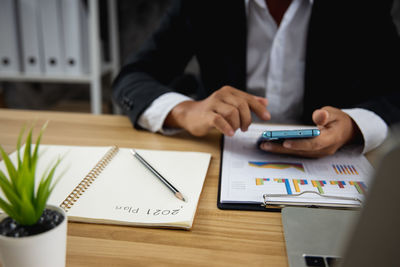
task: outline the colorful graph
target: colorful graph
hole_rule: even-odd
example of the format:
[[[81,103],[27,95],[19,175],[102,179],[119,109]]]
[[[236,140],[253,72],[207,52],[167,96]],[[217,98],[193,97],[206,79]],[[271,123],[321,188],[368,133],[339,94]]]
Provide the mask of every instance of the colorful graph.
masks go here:
[[[345,194],[351,193],[366,194],[367,190],[367,187],[365,183],[361,181],[352,181],[344,182],[346,181],[326,180],[316,180],[298,179],[276,178],[256,178],[255,181],[256,186],[274,186],[273,183],[283,184],[284,188],[279,189],[281,190],[285,190],[287,194],[291,195],[293,192],[298,193],[313,188],[317,189],[320,194],[328,194],[334,192],[341,192]],[[350,188],[355,188],[356,190],[352,189]]]
[[[286,187],[286,190],[288,195],[292,194],[292,191],[290,186],[289,179],[275,179],[273,180],[279,183],[284,183]]]
[[[270,178],[256,178],[256,185],[264,185],[264,181],[270,181]]]
[[[253,167],[264,168],[279,169],[283,169],[294,168],[300,171],[305,172],[304,167],[302,163],[282,162],[274,162],[254,161],[249,161],[248,164]]]
[[[332,166],[336,174],[343,175],[359,175],[358,171],[357,170],[354,166],[354,165],[336,164],[332,164]]]
[[[347,184],[346,183],[345,181],[331,181],[329,182],[333,185],[338,185],[340,189],[341,188],[345,188],[343,187]]]
[[[324,194],[324,192],[323,188],[326,183],[326,181],[322,180],[313,180],[311,181],[313,186],[317,188],[320,194]]]
[[[357,190],[359,194],[365,194],[366,192],[367,187],[364,182],[350,181],[349,184],[354,186]]]
[[[301,192],[299,184],[302,185],[306,185],[308,184],[307,180],[301,179],[293,179],[293,184],[296,192]]]

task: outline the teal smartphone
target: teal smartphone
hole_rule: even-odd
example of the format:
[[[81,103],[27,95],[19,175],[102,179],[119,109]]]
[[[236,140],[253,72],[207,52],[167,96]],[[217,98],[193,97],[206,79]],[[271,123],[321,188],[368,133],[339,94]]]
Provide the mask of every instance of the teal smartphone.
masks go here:
[[[311,138],[320,135],[320,130],[316,128],[312,128],[314,129],[306,129],[286,130],[264,131],[259,138],[257,142],[258,145],[263,142],[271,141],[282,142],[286,139]]]

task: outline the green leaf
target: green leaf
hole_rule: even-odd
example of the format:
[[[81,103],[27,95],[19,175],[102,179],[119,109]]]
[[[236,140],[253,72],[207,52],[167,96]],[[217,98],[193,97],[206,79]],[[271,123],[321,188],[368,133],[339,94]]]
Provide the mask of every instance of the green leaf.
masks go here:
[[[20,216],[22,220],[19,222],[23,225],[30,225],[35,224],[38,220],[40,216],[38,218],[36,215],[35,208],[30,198],[29,200],[26,195],[23,195],[21,199],[22,203],[22,205],[20,211]]]
[[[47,201],[51,193],[54,188],[54,186],[52,186],[52,182],[55,172],[56,169],[60,162],[60,160],[57,161],[57,162],[52,168],[49,173],[44,175],[41,180],[37,190],[36,199],[37,212],[38,212],[42,213],[45,207]]]
[[[9,201],[12,206],[17,206],[21,205],[20,199],[13,189],[13,187],[12,185],[3,172],[0,169],[0,187],[2,190],[4,194]]]
[[[32,135],[32,131],[33,129],[31,128],[28,133],[25,144],[25,149],[23,157],[23,163],[28,164],[28,167],[31,168],[31,153]]]
[[[11,160],[8,155],[4,150],[0,144],[0,152],[7,169],[7,171],[11,180],[17,176],[17,171],[14,165],[11,161]]]
[[[17,144],[17,156],[18,164],[18,168],[20,168],[21,164],[22,164],[20,154],[21,143],[22,137],[25,131],[26,127],[25,125],[24,125],[21,130],[18,137]]]
[[[20,177],[18,185],[19,192],[21,196],[23,195],[25,196],[29,199],[33,199],[34,195],[35,183],[35,173],[29,166],[25,161],[22,165],[22,171],[20,175],[21,179]]]
[[[35,174],[35,166],[33,165],[33,161],[31,152],[32,144],[32,135],[33,127],[31,127],[27,134],[24,153],[22,163],[19,169],[19,177],[15,184],[16,189],[18,193],[21,197],[24,196],[32,200],[34,196]]]
[[[39,157],[38,155],[39,147],[42,137],[42,136],[44,132],[47,127],[48,123],[48,121],[46,121],[42,128],[36,141],[35,149],[33,155],[32,154],[33,162],[33,166],[36,167],[36,164]]]
[[[15,184],[16,192],[21,198],[25,194],[29,194],[27,187],[29,186],[32,187],[32,181],[31,183],[32,177],[32,175],[29,169],[29,167],[26,160],[24,159],[22,163],[21,167],[18,171],[18,178]]]
[[[18,222],[19,222],[19,218],[20,220],[18,213],[16,213],[16,212],[13,206],[12,206],[0,197],[0,207],[8,216],[12,218]]]

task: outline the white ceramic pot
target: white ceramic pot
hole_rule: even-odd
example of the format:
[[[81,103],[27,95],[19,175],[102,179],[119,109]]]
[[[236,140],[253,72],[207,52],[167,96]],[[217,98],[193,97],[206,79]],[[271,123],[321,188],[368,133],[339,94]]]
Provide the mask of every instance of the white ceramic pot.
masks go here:
[[[31,236],[18,238],[8,237],[0,235],[0,261],[3,267],[61,267],[65,266],[66,258],[67,219],[67,217],[63,209],[53,206],[48,206],[47,209],[55,209],[64,215],[64,219],[62,223],[56,227],[46,232]],[[0,221],[4,219],[8,215],[2,214],[0,216]]]

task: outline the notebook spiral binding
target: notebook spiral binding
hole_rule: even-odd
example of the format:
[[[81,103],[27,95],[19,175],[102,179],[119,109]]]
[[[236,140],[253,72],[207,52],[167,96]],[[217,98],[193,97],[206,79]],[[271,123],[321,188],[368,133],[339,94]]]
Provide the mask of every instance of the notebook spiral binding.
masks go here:
[[[93,168],[82,180],[59,206],[66,212],[70,209],[83,193],[86,191],[108,164],[117,153],[119,150],[118,146],[112,146],[107,152],[99,161]]]

